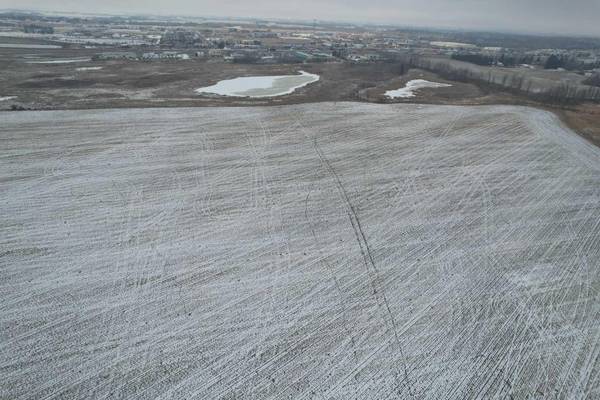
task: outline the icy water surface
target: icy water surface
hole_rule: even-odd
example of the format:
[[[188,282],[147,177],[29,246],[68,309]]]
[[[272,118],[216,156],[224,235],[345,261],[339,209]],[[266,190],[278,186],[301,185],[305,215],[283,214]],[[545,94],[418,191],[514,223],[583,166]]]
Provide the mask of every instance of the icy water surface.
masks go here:
[[[255,98],[280,96],[292,93],[297,89],[317,81],[320,79],[319,75],[308,73],[300,70],[300,75],[264,76],[241,77],[233,79],[221,81],[212,86],[197,89],[196,92],[200,94],[215,94],[224,96],[241,97],[253,97]]]

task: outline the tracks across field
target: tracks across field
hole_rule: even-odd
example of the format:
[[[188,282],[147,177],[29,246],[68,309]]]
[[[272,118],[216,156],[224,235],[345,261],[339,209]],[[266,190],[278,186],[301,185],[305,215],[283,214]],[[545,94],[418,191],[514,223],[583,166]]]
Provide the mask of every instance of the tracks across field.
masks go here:
[[[278,107],[70,111],[5,114],[0,139],[4,150],[0,158],[2,189],[0,237],[0,398],[22,399],[145,398],[451,399],[520,398],[592,399],[600,396],[600,298],[600,151],[563,127],[553,114],[528,108],[497,106],[473,107],[325,103]]]

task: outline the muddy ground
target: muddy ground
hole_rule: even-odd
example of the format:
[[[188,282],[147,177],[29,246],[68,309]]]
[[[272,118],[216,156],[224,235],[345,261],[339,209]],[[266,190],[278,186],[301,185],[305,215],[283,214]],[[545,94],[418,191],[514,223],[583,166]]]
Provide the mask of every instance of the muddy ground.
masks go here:
[[[310,102],[358,100],[357,94],[360,89],[383,83],[400,75],[401,71],[396,64],[357,64],[339,63],[254,65],[228,63],[212,60],[167,61],[159,62],[125,61],[104,61],[69,64],[31,64],[18,59],[5,67],[0,83],[0,93],[15,93],[19,94],[18,103],[25,107],[35,109],[69,109],[145,107],[269,105]],[[301,70],[321,75],[319,82],[298,90],[291,95],[269,99],[244,99],[215,96],[202,96],[194,91],[198,88],[212,85],[221,80],[243,76],[296,74]],[[101,67],[101,70],[76,71],[82,67]],[[74,58],[66,53],[61,58]],[[11,106],[4,103],[4,108]]]
[[[600,106],[593,104],[585,104],[554,110],[568,126],[581,135],[596,145],[600,146]]]
[[[223,106],[248,106],[293,104],[332,101],[361,101],[381,103],[408,103],[470,105],[502,104],[534,106],[553,111],[574,130],[595,144],[600,145],[600,106],[595,104],[563,106],[548,106],[514,94],[470,83],[448,81],[432,73],[416,69],[405,71],[400,65],[392,63],[374,63],[366,64],[332,63],[269,65],[234,64],[210,59],[194,59],[187,61],[146,62],[121,60],[57,64],[32,64],[27,61],[91,57],[102,50],[96,49],[76,49],[65,48],[48,50],[18,49],[0,49],[0,97],[19,96],[12,101],[0,101],[0,110],[8,110],[14,106],[35,110],[68,109]],[[286,96],[269,99],[245,99],[198,95],[194,90],[200,87],[209,86],[223,79],[255,75],[293,74],[303,70],[321,75],[321,80]],[[451,83],[453,87],[420,90],[415,98],[390,100],[383,96],[384,91],[401,87],[409,80],[421,78],[441,82]],[[82,67],[101,67],[101,70],[76,71]]]

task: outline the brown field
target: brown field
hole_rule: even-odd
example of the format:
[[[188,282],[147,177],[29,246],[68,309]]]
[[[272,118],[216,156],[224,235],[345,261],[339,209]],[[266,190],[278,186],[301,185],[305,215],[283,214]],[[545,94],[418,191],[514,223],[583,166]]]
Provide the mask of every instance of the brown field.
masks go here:
[[[558,110],[557,113],[566,124],[582,136],[600,147],[600,106],[595,104],[584,104],[570,109]]]
[[[524,97],[475,84],[449,81],[431,72],[413,69],[405,73],[399,65],[392,63],[357,64],[341,63],[286,64],[264,65],[234,64],[213,60],[197,59],[182,61],[147,62],[122,60],[56,64],[32,64],[27,61],[91,57],[102,49],[67,49],[0,49],[0,96],[19,96],[15,100],[0,102],[0,110],[9,110],[13,105],[36,110],[116,108],[279,105],[334,101],[363,101],[381,103],[409,103],[471,105],[513,104],[540,107],[557,113],[570,127],[595,144],[600,145],[600,106],[592,104],[564,107],[552,107],[540,104]],[[300,69],[321,75],[321,80],[286,96],[269,99],[252,99],[200,96],[193,91],[197,88],[210,85],[220,80],[243,76],[297,73]],[[418,78],[451,83],[453,87],[421,90],[416,98],[391,100],[382,96],[386,90],[402,87],[407,81]],[[14,43],[44,43],[37,40],[15,38]],[[101,70],[77,71],[81,67],[102,67]]]

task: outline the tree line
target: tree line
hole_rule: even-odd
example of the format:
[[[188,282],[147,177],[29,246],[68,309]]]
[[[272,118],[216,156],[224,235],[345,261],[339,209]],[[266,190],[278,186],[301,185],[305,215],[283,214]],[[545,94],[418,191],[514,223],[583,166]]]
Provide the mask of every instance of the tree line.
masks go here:
[[[572,71],[578,71],[591,70],[600,67],[600,62],[584,62],[575,57],[553,54],[547,57],[532,55],[509,55],[503,53],[499,55],[491,55],[475,53],[455,53],[450,56],[455,60],[467,62],[482,66],[499,66],[512,67],[525,64],[543,66],[544,69],[556,69],[561,68]]]
[[[416,56],[409,56],[399,62],[403,65],[402,69],[418,68],[433,72],[446,79],[461,82],[473,82],[524,95],[536,101],[552,104],[572,104],[584,101],[600,102],[600,76],[595,76],[591,81],[584,84],[545,80],[546,86],[533,80],[527,71],[522,72],[490,69],[483,69],[476,66],[470,68],[463,65],[457,65],[449,60],[424,58]],[[593,82],[599,83],[592,86]]]

